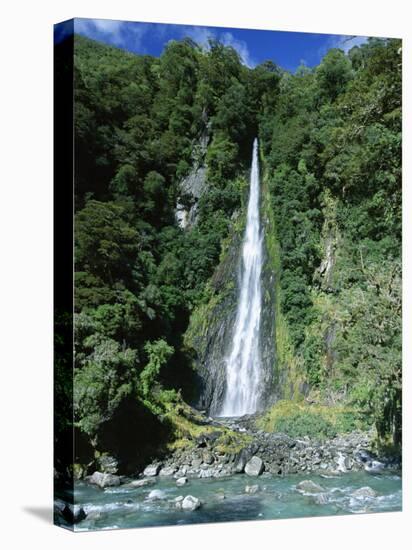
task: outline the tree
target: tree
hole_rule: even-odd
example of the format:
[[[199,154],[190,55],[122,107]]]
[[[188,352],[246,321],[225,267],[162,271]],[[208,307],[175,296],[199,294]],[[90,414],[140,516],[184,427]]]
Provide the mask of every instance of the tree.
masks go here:
[[[111,339],[96,338],[93,344],[93,352],[85,359],[83,367],[75,371],[74,388],[74,410],[76,423],[88,435],[93,436],[101,424],[111,418],[123,399],[132,394],[136,379],[136,364],[137,358],[136,351],[131,349],[122,350],[119,344]]]
[[[163,340],[161,339],[154,342],[147,342],[145,345],[145,351],[148,357],[148,362],[141,372],[139,377],[140,379],[140,390],[144,399],[148,399],[151,395],[155,383],[159,374],[160,370],[167,362],[174,352],[174,348],[170,346]]]
[[[325,56],[316,71],[316,77],[320,95],[325,97],[330,100],[333,101],[344,91],[347,84],[352,77],[351,63],[342,50],[336,49],[331,49]]]

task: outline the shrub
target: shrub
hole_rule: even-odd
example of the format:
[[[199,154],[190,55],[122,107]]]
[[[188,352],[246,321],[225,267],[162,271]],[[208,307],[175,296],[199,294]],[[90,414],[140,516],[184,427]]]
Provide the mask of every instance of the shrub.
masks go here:
[[[302,437],[307,436],[311,438],[320,439],[332,438],[337,435],[337,431],[333,424],[327,420],[319,413],[303,412],[298,411],[289,416],[280,416],[275,423],[275,431],[283,432],[292,437]]]

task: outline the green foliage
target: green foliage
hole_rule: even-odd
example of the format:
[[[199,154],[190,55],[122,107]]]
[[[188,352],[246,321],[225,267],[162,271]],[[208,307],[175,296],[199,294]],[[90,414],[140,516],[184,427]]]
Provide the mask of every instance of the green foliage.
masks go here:
[[[132,394],[135,382],[136,352],[130,349],[122,350],[119,344],[114,340],[97,338],[93,341],[89,339],[89,344],[93,349],[92,353],[86,358],[81,369],[75,370],[74,389],[74,408],[75,420],[78,426],[89,435],[94,435],[100,424],[111,417],[124,398]]]
[[[208,177],[212,183],[223,187],[228,179],[234,176],[236,167],[237,152],[237,148],[235,143],[231,141],[225,133],[221,132],[216,134],[208,150],[207,155]]]
[[[106,203],[90,200],[83,209],[76,214],[75,231],[76,270],[88,272],[102,278],[106,282],[112,284],[115,279],[122,276],[129,267],[138,245],[138,233],[128,222],[128,214],[124,208],[111,202]]]
[[[336,435],[336,431],[331,423],[321,416],[314,413],[296,413],[291,416],[283,417],[279,418],[275,426],[275,431],[285,433],[292,437],[302,437],[307,436],[321,439],[332,438]]]
[[[355,408],[345,408],[341,406],[330,406],[309,405],[299,402],[281,400],[265,413],[263,417],[258,420],[258,427],[271,432],[280,432],[285,433],[291,437],[303,437],[307,436],[311,438],[321,440],[334,437],[337,435],[361,429],[368,429],[370,426],[370,418],[366,415]]]
[[[105,421],[115,422],[123,403],[134,399],[150,413],[163,419],[167,403],[175,399],[178,391],[189,386],[192,351],[182,344],[192,309],[205,298],[205,286],[219,261],[223,241],[229,232],[232,214],[240,208],[243,194],[242,179],[237,177],[249,160],[251,141],[256,134],[256,118],[261,109],[264,95],[275,89],[277,80],[276,67],[269,64],[251,72],[243,66],[235,50],[213,40],[206,52],[189,39],[169,42],[160,58],[133,55],[76,35],[75,40],[75,166],[76,186],[75,247],[75,311],[75,414],[77,425],[90,436],[98,436]],[[174,208],[181,191],[179,181],[188,174],[194,162],[208,167],[208,191],[198,203],[198,224],[190,231],[183,231],[176,225]],[[206,136],[210,143],[205,156],[198,144],[200,136]]]
[[[399,441],[401,420],[400,324],[401,156],[401,76],[400,41],[374,39],[347,54],[331,49],[316,69],[300,68],[293,76],[267,61],[251,70],[243,66],[236,51],[212,39],[206,51],[189,39],[170,42],[160,57],[138,56],[75,36],[75,162],[76,192],[75,241],[75,421],[79,428],[93,438],[107,420],[114,421],[124,401],[131,401],[162,420],[171,415],[173,426],[179,425],[179,390],[188,385],[192,351],[184,345],[184,336],[192,310],[202,310],[210,297],[207,285],[221,258],[223,247],[245,198],[245,170],[249,168],[251,144],[257,133],[264,156],[266,240],[277,275],[276,332],[281,368],[294,367],[296,386],[303,372],[313,394],[326,403],[343,403],[374,419],[382,441],[389,434]],[[351,412],[335,421],[314,409],[280,415],[275,422],[293,435],[317,434],[320,438],[360,424]],[[194,164],[207,166],[207,189],[198,202],[197,226],[183,232],[176,224],[174,208],[181,193],[180,182]],[[58,369],[59,394],[68,390],[63,362]],[[205,155],[197,143],[206,136],[210,140]]]
[[[168,360],[170,358],[174,351],[173,347],[169,346],[165,341],[160,339],[160,340],[153,342],[146,342],[144,349],[148,356],[148,362],[139,375],[141,385],[140,390],[144,398],[147,399],[150,395],[161,368]]]
[[[278,290],[281,312],[287,323],[287,331],[292,337],[295,360],[304,365],[307,380],[316,399],[329,403],[345,403],[360,409],[374,420],[380,439],[391,436],[396,445],[401,439],[401,169],[401,74],[400,41],[372,39],[346,55],[340,50],[330,50],[317,68],[300,70],[294,75],[282,75],[279,85],[280,92],[272,120],[261,121],[260,132],[264,141],[266,167],[280,257]]]
[[[343,93],[348,82],[352,76],[352,70],[351,63],[347,56],[340,49],[332,49],[326,54],[321,63],[317,68],[316,73],[316,78],[320,93],[332,101],[336,99],[339,94]]]

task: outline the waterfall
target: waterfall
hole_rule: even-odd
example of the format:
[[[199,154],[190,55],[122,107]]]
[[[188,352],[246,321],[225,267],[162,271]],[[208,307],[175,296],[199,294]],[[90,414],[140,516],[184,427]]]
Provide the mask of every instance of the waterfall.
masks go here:
[[[226,391],[220,416],[238,416],[254,413],[258,409],[262,375],[259,340],[262,301],[261,292],[262,250],[262,235],[260,229],[259,204],[259,182],[258,143],[256,138],[253,145],[253,154],[250,179],[250,188],[247,212],[247,222],[242,247],[242,263],[240,277],[240,290],[230,355],[226,359]]]

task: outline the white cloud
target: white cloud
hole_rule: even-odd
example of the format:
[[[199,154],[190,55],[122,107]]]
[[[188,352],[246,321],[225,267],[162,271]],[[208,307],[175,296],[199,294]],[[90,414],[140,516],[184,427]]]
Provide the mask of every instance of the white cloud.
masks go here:
[[[83,34],[93,39],[103,40],[111,44],[122,47],[130,44],[131,34],[133,38],[133,45],[135,50],[141,49],[143,45],[143,39],[148,30],[150,25],[143,23],[130,24],[124,21],[100,19],[89,19],[75,18],[75,33]]]
[[[351,48],[355,46],[359,46],[367,42],[368,37],[364,36],[337,35],[330,35],[327,40],[325,45],[320,48],[318,53],[322,57],[326,54],[328,50],[335,48],[341,49],[347,54]]]
[[[200,46],[204,49],[208,49],[209,45],[208,43],[209,39],[216,39],[226,46],[229,46],[235,49],[239,56],[243,64],[251,68],[257,64],[253,59],[250,53],[246,42],[235,38],[231,32],[219,32],[219,29],[210,29],[205,27],[195,26],[184,26],[181,31],[181,35],[190,37]]]
[[[353,47],[362,45],[363,44],[367,42],[368,38],[369,37],[363,36],[347,36],[343,35],[339,37],[339,41],[335,47],[337,47],[341,49],[346,53]]]
[[[246,41],[236,39],[230,32],[222,33],[221,38],[222,43],[235,49],[239,55],[244,65],[252,69],[257,63],[253,60],[248,48]]]
[[[183,36],[189,37],[195,41],[198,45],[205,49],[209,48],[208,47],[208,43],[209,39],[216,38],[216,35],[209,29],[204,27],[190,26],[183,27],[181,32]]]
[[[234,48],[238,54],[243,64],[251,68],[257,64],[251,55],[246,42],[238,39],[230,32],[226,31],[221,31],[217,28],[211,29],[206,27],[196,26],[137,23],[133,23],[114,20],[98,19],[89,19],[75,18],[75,32],[97,40],[102,40],[117,46],[130,46],[131,38],[133,41],[133,51],[144,51],[144,38],[150,33],[155,35],[166,43],[168,35],[172,39],[177,39],[185,37],[190,37],[200,46],[206,50],[209,46],[209,39],[217,39],[225,45]]]
[[[91,20],[91,23],[95,26],[97,30],[101,31],[103,33],[108,33],[117,35],[121,33],[122,22],[120,21],[114,20],[96,19]]]

